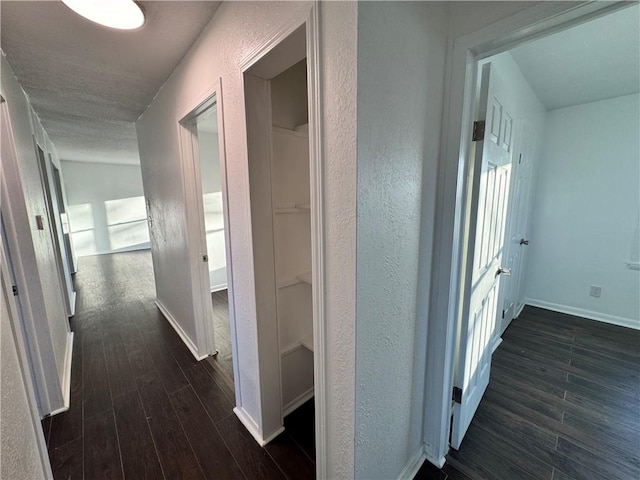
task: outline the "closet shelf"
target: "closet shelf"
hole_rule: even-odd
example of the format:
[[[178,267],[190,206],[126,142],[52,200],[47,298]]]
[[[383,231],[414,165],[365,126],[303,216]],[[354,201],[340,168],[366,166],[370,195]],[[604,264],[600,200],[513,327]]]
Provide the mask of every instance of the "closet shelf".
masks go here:
[[[300,342],[304,347],[313,352],[314,350],[313,339],[313,335],[309,335],[303,338],[302,338]]]
[[[312,283],[312,272],[308,271],[310,272],[305,272],[297,276],[296,278],[302,282],[311,285]]]
[[[277,206],[273,209],[275,214],[293,214],[306,213],[310,212],[310,204],[306,204],[300,203],[300,204]]]
[[[278,289],[286,288],[294,285],[303,284],[307,284],[312,285],[312,274],[309,270],[309,272],[305,272],[298,275],[293,279],[286,280],[278,284]]]

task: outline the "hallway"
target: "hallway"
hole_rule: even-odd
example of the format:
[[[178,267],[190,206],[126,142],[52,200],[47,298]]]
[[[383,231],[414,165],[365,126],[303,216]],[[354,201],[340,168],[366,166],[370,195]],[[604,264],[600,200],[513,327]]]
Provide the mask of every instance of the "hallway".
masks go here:
[[[309,434],[313,439],[313,430],[298,427],[313,417],[313,408],[300,408],[298,418],[286,418],[287,430],[264,449],[260,448],[233,413],[234,393],[222,377],[207,361],[197,362],[154,304],[155,292],[150,253],[145,251],[81,257],[75,280],[78,296],[77,312],[70,325],[75,333],[72,366],[71,404],[70,411],[42,420],[55,479],[97,479],[101,478],[160,479],[232,478],[237,479],[297,479],[314,477],[313,449],[308,448]]]

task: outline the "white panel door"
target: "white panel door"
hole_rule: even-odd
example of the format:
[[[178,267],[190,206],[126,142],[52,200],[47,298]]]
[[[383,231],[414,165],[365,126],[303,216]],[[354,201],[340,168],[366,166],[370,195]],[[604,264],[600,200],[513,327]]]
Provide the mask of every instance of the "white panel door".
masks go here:
[[[511,270],[511,275],[501,288],[501,292],[504,299],[501,303],[502,307],[502,314],[501,328],[496,332],[497,336],[501,335],[506,329],[511,321],[518,315],[523,306],[524,299],[523,282],[528,241],[528,219],[529,221],[531,175],[536,143],[535,133],[526,119],[522,126],[520,146],[519,150],[513,159],[513,173],[511,197],[509,210],[510,222],[505,249],[507,257],[504,262],[505,266]]]
[[[498,301],[501,273],[507,273],[501,268],[511,170],[511,155],[513,131],[513,116],[507,105],[505,88],[490,63],[482,68],[481,88],[478,120],[485,122],[484,140],[477,141],[473,167],[467,255],[463,303],[454,385],[462,390],[454,406],[451,439],[451,445],[456,449],[460,447],[462,440],[485,391],[489,381],[493,337],[498,313]]]

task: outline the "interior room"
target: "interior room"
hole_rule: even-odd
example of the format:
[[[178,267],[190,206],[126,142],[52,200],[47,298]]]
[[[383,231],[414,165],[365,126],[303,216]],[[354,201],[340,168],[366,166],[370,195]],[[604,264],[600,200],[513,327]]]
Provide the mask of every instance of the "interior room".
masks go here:
[[[464,422],[464,398],[454,408],[453,450],[449,460],[464,471],[481,455],[484,468],[498,470],[496,453],[504,446],[501,421],[515,417],[566,435],[555,449],[576,454],[586,442],[575,435],[594,435],[599,414],[608,417],[590,444],[617,458],[630,458],[634,451],[619,439],[638,439],[626,420],[635,415],[637,376],[640,277],[637,260],[640,163],[640,52],[637,5],[524,44],[479,62],[477,92],[479,113],[486,116],[475,235],[475,251],[469,312],[475,311],[474,296],[482,283],[483,268],[493,275],[492,258],[498,258],[499,294],[489,294],[479,311],[496,302],[495,310],[471,318],[469,338],[478,337],[480,343],[460,355],[471,355],[471,374],[457,373],[464,390],[485,392],[467,432],[456,421]],[[545,472],[545,462],[554,466],[553,472],[580,476],[578,466],[549,461],[543,441],[535,445],[525,460],[509,465],[516,477],[536,467]],[[604,461],[592,468],[605,477],[617,469],[632,477],[633,470]],[[483,362],[491,362],[487,391],[482,390]],[[512,444],[523,448],[523,440],[513,433]],[[477,336],[476,330],[494,332]],[[553,395],[561,392],[564,402]],[[486,171],[484,157],[490,158]]]
[[[518,47],[508,52],[522,74],[528,86],[545,110],[542,126],[533,119],[525,128],[530,130],[533,160],[530,172],[514,174],[523,191],[512,191],[512,205],[523,201],[524,214],[512,213],[510,232],[513,237],[506,256],[514,256],[513,251],[524,251],[527,256],[522,281],[512,258],[508,262],[515,272],[506,280],[510,291],[512,282],[521,281],[521,294],[515,293],[503,310],[520,309],[524,303],[632,328],[640,315],[635,294],[640,286],[635,248],[638,225],[638,136],[638,58],[640,51],[636,37],[637,27],[634,22],[640,12],[637,6]],[[516,238],[519,229],[525,236]],[[522,239],[530,243],[520,245]],[[520,221],[525,225],[512,225]]]

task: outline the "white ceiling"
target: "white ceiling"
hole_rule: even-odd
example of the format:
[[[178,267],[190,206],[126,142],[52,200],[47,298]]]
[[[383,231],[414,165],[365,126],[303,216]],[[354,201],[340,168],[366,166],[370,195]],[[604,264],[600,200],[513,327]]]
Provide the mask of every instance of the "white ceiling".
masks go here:
[[[29,96],[33,107],[56,146],[62,160],[139,164],[134,122],[148,105],[218,8],[220,1],[139,1],[146,15],[146,24],[137,31],[118,31],[99,26],[80,17],[58,1],[13,1],[1,0],[0,5],[1,31],[1,46],[19,81]]]
[[[634,93],[640,91],[640,6],[636,5],[513,49],[510,52],[541,102],[549,109],[564,107]]]

